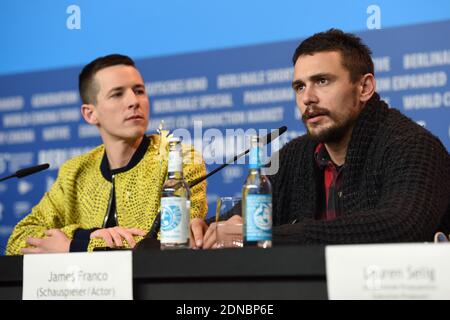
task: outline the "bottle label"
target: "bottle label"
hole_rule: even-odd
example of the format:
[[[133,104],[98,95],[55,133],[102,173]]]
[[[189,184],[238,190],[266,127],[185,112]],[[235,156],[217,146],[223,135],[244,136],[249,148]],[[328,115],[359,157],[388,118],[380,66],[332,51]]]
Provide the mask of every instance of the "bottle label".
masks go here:
[[[265,194],[249,194],[246,198],[246,241],[263,241],[272,239],[272,196]]]
[[[255,146],[251,148],[249,158],[249,168],[252,169],[257,169],[261,167],[261,160],[260,162],[261,157],[260,152],[261,152],[259,147],[257,146]]]
[[[186,198],[182,197],[167,197],[161,199],[161,243],[185,243],[189,237],[189,213]]]
[[[178,152],[171,152],[169,153],[168,172],[182,172],[182,157],[181,153],[177,151]]]

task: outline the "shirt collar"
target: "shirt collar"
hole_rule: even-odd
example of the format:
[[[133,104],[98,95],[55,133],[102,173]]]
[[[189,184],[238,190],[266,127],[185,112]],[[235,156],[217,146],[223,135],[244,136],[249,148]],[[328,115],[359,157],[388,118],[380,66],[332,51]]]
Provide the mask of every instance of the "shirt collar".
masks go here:
[[[111,170],[109,166],[109,163],[106,152],[105,150],[100,167],[101,172],[104,178],[109,181],[112,181],[112,175],[128,171],[137,165],[144,156],[150,144],[150,140],[145,134],[139,146],[136,150],[129,162],[126,166],[117,169]]]
[[[324,144],[320,143],[316,146],[315,150],[314,155],[316,163],[319,167],[319,168],[324,169],[328,167],[330,167],[334,168],[339,171],[344,166],[337,166],[332,160]]]
[[[323,169],[331,164],[329,163],[332,162],[328,153],[323,143],[319,143],[316,147],[315,150],[314,155],[316,163],[321,169]]]

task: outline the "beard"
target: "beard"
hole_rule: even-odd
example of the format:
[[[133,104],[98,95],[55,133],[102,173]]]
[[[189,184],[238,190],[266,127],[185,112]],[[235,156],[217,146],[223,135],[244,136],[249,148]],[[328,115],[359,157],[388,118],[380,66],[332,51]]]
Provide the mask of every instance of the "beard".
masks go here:
[[[341,141],[347,134],[352,128],[356,122],[357,116],[353,115],[342,121],[335,119],[333,115],[326,109],[315,106],[312,107],[308,106],[305,112],[302,116],[302,120],[307,130],[307,136],[314,141],[320,143],[335,143]],[[307,124],[307,120],[317,116],[324,116],[329,117],[333,122],[331,127],[325,128],[318,132],[314,132],[309,128]]]

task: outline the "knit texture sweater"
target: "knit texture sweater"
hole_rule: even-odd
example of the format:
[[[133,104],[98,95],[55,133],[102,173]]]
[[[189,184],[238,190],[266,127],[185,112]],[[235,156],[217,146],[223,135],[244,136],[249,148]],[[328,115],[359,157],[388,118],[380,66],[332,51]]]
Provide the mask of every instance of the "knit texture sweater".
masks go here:
[[[306,136],[302,136],[290,142],[281,149],[279,155],[280,167],[278,173],[270,177],[273,188],[273,216],[274,222],[273,235],[274,243],[334,244],[432,241],[435,231],[450,232],[450,156],[440,141],[426,130],[395,110],[390,108],[375,94],[369,101],[362,111],[353,130],[346,155],[342,187],[343,215],[331,221],[316,220],[318,212],[322,200],[323,176],[314,159],[314,151],[317,144]]]
[[[63,164],[59,170],[58,177],[51,189],[32,210],[33,211],[18,223],[9,239],[6,252],[7,256],[21,254],[20,249],[27,246],[25,241],[27,237],[44,237],[44,231],[49,229],[58,228],[72,239],[76,230],[102,228],[108,209],[108,204],[113,184],[102,174],[101,165],[104,160],[105,150],[103,144],[89,152],[74,158]],[[161,189],[167,177],[168,159],[168,146],[167,139],[164,134],[161,140],[159,135],[152,135],[147,149],[141,160],[129,170],[115,174],[115,189],[117,220],[117,225],[127,228],[138,228],[145,231],[150,229],[159,210]],[[185,179],[188,183],[206,174],[205,165],[201,156],[190,147],[183,146],[183,172]],[[197,217],[204,218],[207,213],[206,188],[206,180],[191,189],[191,218]],[[97,247],[108,247],[103,239],[91,239],[88,246],[88,252]],[[135,236],[135,240],[139,241],[143,238]]]

